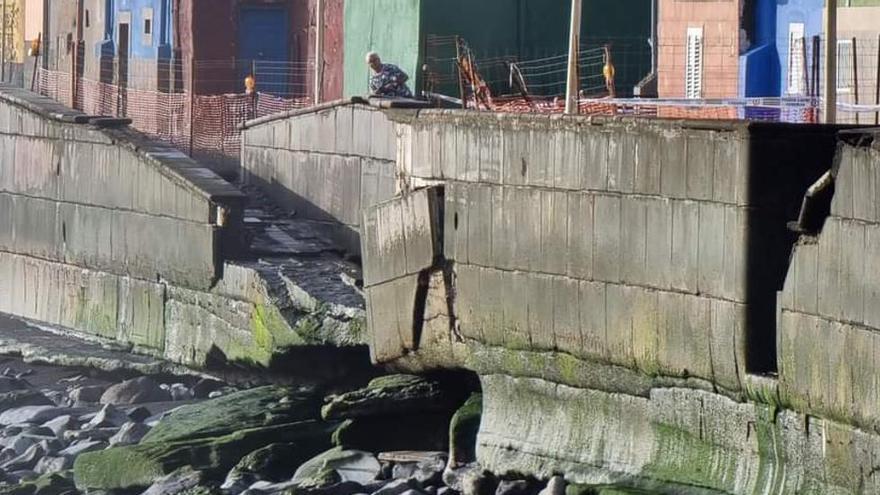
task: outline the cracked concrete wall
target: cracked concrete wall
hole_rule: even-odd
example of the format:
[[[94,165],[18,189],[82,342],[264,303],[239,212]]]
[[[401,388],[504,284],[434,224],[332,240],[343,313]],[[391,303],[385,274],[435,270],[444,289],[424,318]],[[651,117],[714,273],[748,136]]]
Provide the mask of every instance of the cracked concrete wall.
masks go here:
[[[774,335],[775,291],[780,289],[793,239],[788,236],[785,223],[795,217],[805,189],[829,167],[834,133],[828,128],[805,129],[744,124],[504,115],[432,110],[392,115],[400,125],[399,173],[413,187],[440,182],[445,190],[442,256],[452,265],[456,338],[490,348],[573,356],[580,362],[595,362],[637,371],[643,375],[703,380],[729,392],[741,392],[746,371],[766,371],[767,362],[775,363]],[[382,348],[376,354],[391,362],[408,354]],[[387,328],[373,325],[373,332],[381,335]],[[368,267],[376,259],[365,257]]]
[[[238,190],[175,149],[151,141],[124,126],[107,128],[89,124],[89,117],[47,99],[19,89],[1,87],[0,96],[0,308],[2,312],[128,343],[161,355],[166,346],[166,303],[168,286],[175,285],[203,291],[210,290],[223,275],[225,257],[231,254],[240,233],[244,197]]]
[[[336,239],[350,252],[358,253],[360,248],[359,232],[362,209],[392,197],[395,192],[395,162],[397,155],[396,133],[393,125],[382,112],[369,106],[342,101],[249,122],[242,135],[242,174],[246,182],[261,186],[275,202],[302,218],[324,223]]]
[[[830,215],[819,233],[802,237],[796,246],[784,290],[780,292],[779,333],[780,391],[784,402],[800,409],[809,410],[874,431],[880,431],[880,412],[877,408],[880,392],[876,364],[880,351],[880,279],[876,276],[880,268],[880,213],[877,209],[877,193],[880,182],[880,150],[877,145],[846,145],[841,146]]]

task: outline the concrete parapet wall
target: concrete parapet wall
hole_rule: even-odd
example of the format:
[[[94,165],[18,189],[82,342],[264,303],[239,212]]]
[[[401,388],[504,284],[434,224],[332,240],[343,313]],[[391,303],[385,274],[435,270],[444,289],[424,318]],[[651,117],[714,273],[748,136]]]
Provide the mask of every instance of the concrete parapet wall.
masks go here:
[[[123,127],[104,129],[89,123],[88,117],[22,90],[3,88],[0,93],[0,147],[4,154],[0,170],[0,250],[99,271],[156,282],[161,279],[192,288],[209,289],[222,274],[223,234],[240,226],[243,209],[243,195],[229,184],[176,150],[147,140],[142,135]]]
[[[784,290],[780,293],[779,345],[780,389],[784,400],[798,407],[880,432],[880,412],[877,408],[880,392],[876,364],[880,351],[880,262],[880,215],[877,210],[877,189],[880,184],[880,150],[875,146],[841,145],[831,211],[819,234],[803,236],[795,248]]]
[[[280,205],[295,212],[299,217],[328,223],[345,247],[354,252],[360,250],[358,237],[362,209],[393,197],[395,190],[394,164],[397,157],[397,137],[393,125],[380,110],[365,105],[338,102],[307,110],[291,112],[249,122],[243,133],[242,163],[244,179],[248,182],[260,186]]]
[[[772,371],[776,361],[774,317],[777,291],[781,288],[795,236],[787,231],[786,222],[796,217],[805,189],[828,169],[834,150],[834,129],[723,123],[555,117],[430,110],[389,114],[399,125],[400,143],[398,173],[410,190],[432,184],[443,188],[442,257],[449,280],[454,339],[517,352],[564,353],[581,360],[609,364],[653,376],[704,380],[728,391],[742,391],[745,373]],[[412,347],[384,337],[388,315],[375,315],[377,304],[372,303],[376,359],[391,362],[420,347],[418,337]],[[394,243],[390,238],[364,238],[365,273],[384,263],[378,246]],[[421,303],[405,302],[396,321]]]

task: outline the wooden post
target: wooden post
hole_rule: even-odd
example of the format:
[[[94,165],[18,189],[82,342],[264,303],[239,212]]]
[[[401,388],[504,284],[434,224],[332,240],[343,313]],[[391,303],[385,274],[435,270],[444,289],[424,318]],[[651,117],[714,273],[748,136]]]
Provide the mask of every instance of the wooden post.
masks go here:
[[[875,90],[875,105],[880,106],[880,36],[878,36],[877,60],[876,65]],[[875,125],[880,125],[880,111],[875,112]]]
[[[579,57],[580,31],[582,22],[582,0],[572,0],[571,23],[570,28],[567,76],[566,101],[565,114],[574,114],[578,113],[578,96],[580,85],[580,80],[578,68]]]
[[[857,45],[857,37],[852,37],[852,72],[853,80],[854,102],[855,106],[859,104],[859,87],[858,68]],[[856,110],[855,115],[856,124],[859,124],[859,112]]]
[[[824,72],[825,94],[823,109],[824,113],[824,122],[828,124],[832,124],[836,123],[837,105],[837,10],[838,0],[826,0],[826,6],[825,25],[824,29],[825,35],[825,68]]]
[[[315,104],[321,104],[322,96],[324,57],[324,0],[316,0],[316,28],[315,51],[315,70],[314,75],[315,81],[314,92]]]
[[[34,60],[34,65],[30,90],[34,93],[35,87],[35,83],[37,75],[38,67],[38,62],[42,53],[42,33],[38,33],[37,43],[38,51],[33,54]]]

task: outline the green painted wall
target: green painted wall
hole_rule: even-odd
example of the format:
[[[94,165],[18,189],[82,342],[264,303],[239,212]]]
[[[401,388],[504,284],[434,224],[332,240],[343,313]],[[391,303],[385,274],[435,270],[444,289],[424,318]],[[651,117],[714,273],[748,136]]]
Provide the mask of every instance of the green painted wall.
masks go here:
[[[346,97],[368,94],[369,69],[365,61],[365,55],[370,51],[377,51],[384,61],[397,65],[411,76],[410,87],[415,89],[416,78],[420,48],[420,18],[421,0],[346,0],[345,5],[344,93]]]
[[[459,35],[467,41],[473,50],[478,62],[491,58],[526,60],[561,55],[567,53],[570,0],[346,0],[345,94],[349,96],[365,93],[368,74],[363,58],[364,54],[371,49],[379,52],[384,60],[399,65],[411,75],[413,91],[418,91],[421,76],[419,68],[426,60],[446,65],[436,70],[451,73],[453,69],[454,46],[435,47],[425,45],[429,36]],[[650,35],[650,0],[592,0],[584,3],[582,40],[595,47],[611,41],[618,75],[618,89],[624,94],[650,70],[650,52],[647,40]],[[507,92],[507,70],[498,63],[494,68],[484,69],[483,76],[493,85],[496,92]],[[458,92],[448,84],[438,90],[452,94]],[[562,82],[565,74],[554,74],[547,77]],[[548,93],[562,88],[548,87]]]

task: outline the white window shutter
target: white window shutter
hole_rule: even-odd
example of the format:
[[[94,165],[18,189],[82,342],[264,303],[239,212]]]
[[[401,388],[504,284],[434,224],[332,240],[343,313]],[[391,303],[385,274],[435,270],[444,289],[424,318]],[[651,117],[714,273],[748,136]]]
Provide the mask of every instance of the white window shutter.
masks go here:
[[[805,29],[803,23],[791,23],[789,28],[788,78],[787,91],[789,95],[805,95],[806,91],[805,84]]]
[[[685,83],[685,97],[691,99],[697,99],[702,97],[703,65],[703,29],[699,27],[687,29],[687,43]]]

